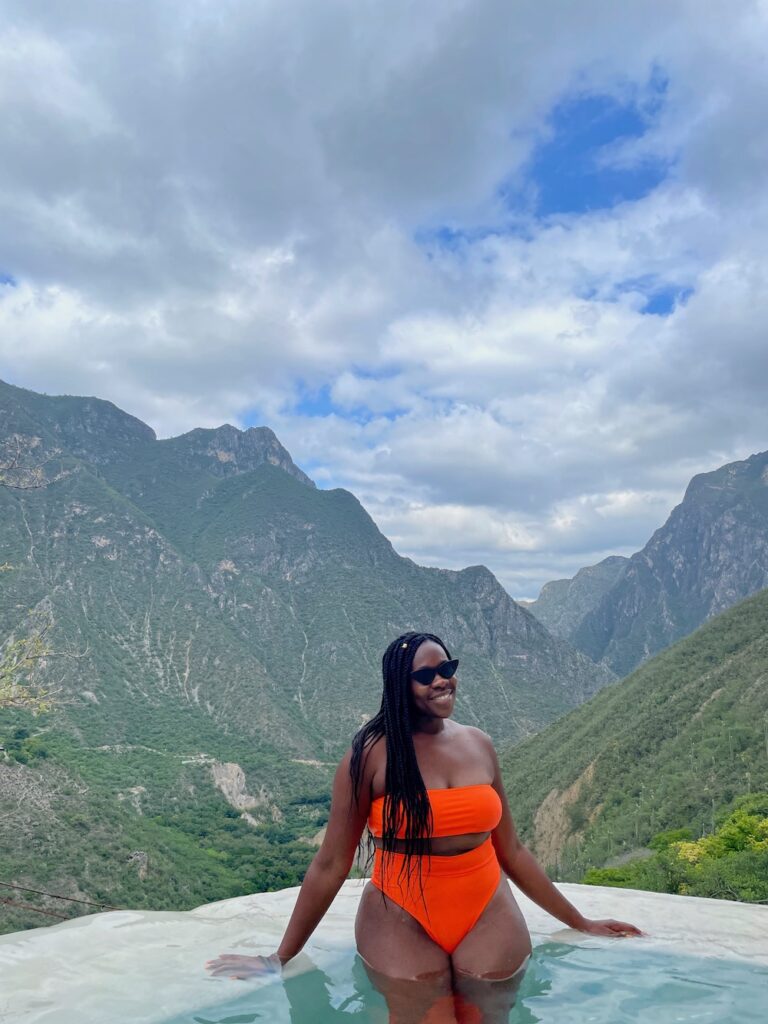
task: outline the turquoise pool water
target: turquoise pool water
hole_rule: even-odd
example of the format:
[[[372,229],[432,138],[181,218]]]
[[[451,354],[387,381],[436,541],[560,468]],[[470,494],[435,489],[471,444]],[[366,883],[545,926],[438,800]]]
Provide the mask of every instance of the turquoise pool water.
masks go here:
[[[647,1024],[764,1024],[768,1019],[768,968],[744,962],[694,957],[647,949],[629,941],[619,941],[603,947],[582,947],[548,942],[536,947],[508,1024],[621,1024],[643,1021]],[[290,979],[244,982],[216,979],[227,998],[214,1006],[166,1019],[163,1024],[350,1024],[379,1024],[388,1020],[383,999],[372,987],[360,959],[352,952],[325,959],[319,968]]]

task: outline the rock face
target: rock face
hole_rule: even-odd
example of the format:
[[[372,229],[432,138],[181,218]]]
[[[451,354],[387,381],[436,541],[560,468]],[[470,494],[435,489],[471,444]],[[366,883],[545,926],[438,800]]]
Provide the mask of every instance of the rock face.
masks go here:
[[[693,478],[681,503],[643,549],[628,559],[614,555],[593,566],[580,570],[573,579],[552,581],[544,586],[538,599],[527,607],[554,634],[566,639],[592,659],[622,676],[659,651],[750,594],[768,586],[768,451]]]
[[[244,812],[243,817],[255,826],[265,820],[282,821],[282,815],[278,807],[272,804],[265,787],[261,787],[258,797],[247,793],[245,773],[239,764],[214,762],[211,766],[212,777],[215,785],[220,790],[231,807],[242,812],[257,810],[262,813],[256,816]]]
[[[567,842],[576,839],[579,834],[573,827],[569,812],[576,804],[584,787],[592,783],[594,776],[595,762],[591,762],[580,776],[562,792],[555,788],[549,792],[537,809],[534,817],[532,849],[536,856],[543,864],[552,865],[557,863]]]
[[[310,487],[315,487],[314,482],[296,466],[272,430],[266,427],[252,427],[244,431],[227,424],[215,429],[196,429],[178,437],[158,442],[159,446],[169,449],[176,465],[196,471],[204,470],[216,476],[226,476],[247,472],[266,463],[278,467]]]
[[[552,633],[569,640],[581,624],[587,614],[593,610],[622,575],[629,560],[622,556],[610,556],[594,566],[583,568],[571,579],[554,580],[544,585],[537,600],[529,603],[528,608]]]
[[[617,581],[570,635],[573,642],[592,659],[605,661],[619,676],[629,672],[640,663],[747,596],[768,586],[768,451],[693,478],[680,505],[674,509],[665,525],[658,529],[646,546],[629,560]]]
[[[144,881],[147,877],[149,862],[148,854],[144,851],[133,851],[127,861],[128,865],[137,867],[137,874],[140,881]]]

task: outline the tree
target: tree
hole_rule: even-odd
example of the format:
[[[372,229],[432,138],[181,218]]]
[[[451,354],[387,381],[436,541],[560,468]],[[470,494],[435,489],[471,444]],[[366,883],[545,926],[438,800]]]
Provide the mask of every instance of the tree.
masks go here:
[[[38,632],[24,638],[11,640],[5,645],[0,662],[0,709],[13,708],[30,710],[35,716],[48,711],[52,708],[51,698],[56,691],[47,691],[36,688],[34,684],[34,677],[41,662],[53,653],[46,648],[43,633]]]
[[[57,447],[47,452],[42,448],[42,439],[38,437],[18,434],[14,433],[0,442],[0,486],[21,490],[40,488],[68,474],[69,471],[61,469],[51,478],[45,473],[45,468],[61,455],[61,451]]]

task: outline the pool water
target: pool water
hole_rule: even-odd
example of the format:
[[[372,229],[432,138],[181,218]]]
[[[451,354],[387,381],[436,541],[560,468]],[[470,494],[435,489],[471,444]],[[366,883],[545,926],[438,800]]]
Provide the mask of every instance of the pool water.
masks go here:
[[[627,940],[600,946],[577,946],[551,942],[536,946],[508,1024],[618,1024],[641,1021],[652,1024],[764,1024],[768,1018],[768,968],[743,961],[702,958],[643,948],[641,944]],[[388,1017],[383,997],[372,987],[360,958],[353,952],[328,958],[319,968],[285,979],[276,978],[245,982],[218,979],[229,998],[210,1008],[165,1019],[164,1024],[353,1024],[386,1024]]]

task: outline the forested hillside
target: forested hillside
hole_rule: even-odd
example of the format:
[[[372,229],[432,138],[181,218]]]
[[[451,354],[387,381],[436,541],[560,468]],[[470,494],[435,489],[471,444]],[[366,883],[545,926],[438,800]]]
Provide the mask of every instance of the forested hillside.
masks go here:
[[[720,818],[739,795],[768,789],[768,590],[764,590],[717,617],[531,739],[508,751],[502,761],[516,822],[538,856],[563,879],[579,879],[588,868],[602,866],[628,854],[641,853],[654,836],[667,829],[689,828],[693,839],[714,831]]]
[[[693,830],[686,827],[664,831],[652,838],[643,856],[625,860],[615,866],[589,869],[584,878],[585,883],[647,890],[710,898],[721,898],[747,902],[768,903],[768,792],[744,794],[718,813],[715,826],[698,839],[694,839]]]

